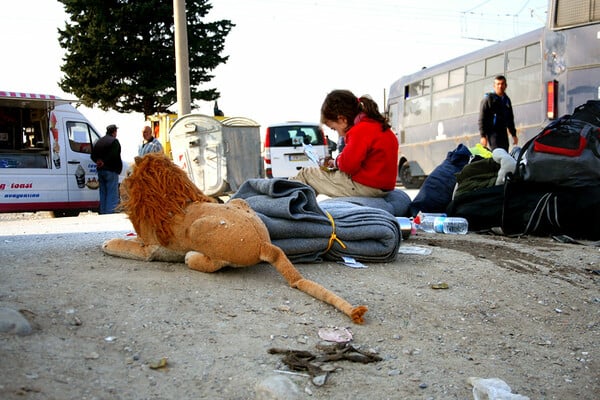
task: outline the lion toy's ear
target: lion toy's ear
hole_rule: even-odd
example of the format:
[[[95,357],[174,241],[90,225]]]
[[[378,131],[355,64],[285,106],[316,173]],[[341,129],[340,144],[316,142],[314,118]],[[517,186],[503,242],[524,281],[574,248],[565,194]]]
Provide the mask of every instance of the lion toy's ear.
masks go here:
[[[135,164],[139,164],[141,161],[141,157],[137,156],[135,156],[134,159]]]

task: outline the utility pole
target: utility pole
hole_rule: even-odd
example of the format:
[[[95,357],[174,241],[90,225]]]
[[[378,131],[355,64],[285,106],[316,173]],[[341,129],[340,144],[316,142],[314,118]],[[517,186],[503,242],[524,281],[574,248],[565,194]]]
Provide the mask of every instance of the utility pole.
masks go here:
[[[174,28],[175,50],[176,78],[176,83],[178,110],[178,117],[191,113],[191,98],[189,72],[189,60],[187,34],[187,26],[185,0],[173,0],[174,12]]]

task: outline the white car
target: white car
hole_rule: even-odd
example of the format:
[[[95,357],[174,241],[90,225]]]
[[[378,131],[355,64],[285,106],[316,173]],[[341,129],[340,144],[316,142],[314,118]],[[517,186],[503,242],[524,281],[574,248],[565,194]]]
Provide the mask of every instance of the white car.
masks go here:
[[[292,121],[268,126],[265,133],[264,163],[265,167],[265,176],[269,178],[288,178],[296,175],[301,168],[313,166],[317,166],[304,152],[304,147],[311,144],[312,150],[319,158],[324,158],[329,154],[327,140],[320,124],[318,123]]]

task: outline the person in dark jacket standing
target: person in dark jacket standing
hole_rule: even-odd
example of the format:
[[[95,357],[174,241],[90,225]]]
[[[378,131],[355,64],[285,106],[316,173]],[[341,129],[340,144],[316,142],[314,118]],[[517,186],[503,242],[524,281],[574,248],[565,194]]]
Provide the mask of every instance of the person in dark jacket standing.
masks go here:
[[[119,200],[118,180],[123,166],[121,158],[121,147],[119,141],[116,139],[118,127],[113,124],[107,126],[106,135],[98,140],[93,147],[91,156],[92,160],[96,163],[98,175],[100,200],[100,214],[108,214],[115,213]]]
[[[508,138],[508,132],[513,138],[513,145],[517,145],[518,141],[517,132],[515,128],[514,117],[511,101],[505,91],[507,85],[505,76],[497,75],[494,81],[494,92],[486,93],[481,103],[479,118],[479,129],[481,137],[480,142],[483,146],[493,150],[496,148],[503,148],[508,152],[509,145]]]

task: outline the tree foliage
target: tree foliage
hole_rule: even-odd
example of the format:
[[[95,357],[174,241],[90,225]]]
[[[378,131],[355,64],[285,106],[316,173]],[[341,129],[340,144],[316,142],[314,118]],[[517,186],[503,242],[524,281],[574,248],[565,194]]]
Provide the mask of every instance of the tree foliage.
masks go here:
[[[65,28],[58,30],[60,44],[66,51],[61,69],[66,75],[58,84],[66,92],[76,95],[84,105],[91,107],[95,105],[104,110],[112,109],[121,112],[141,112],[146,115],[164,111],[177,100],[176,88],[173,7],[173,0],[60,0],[71,19],[65,23]],[[219,65],[227,61],[228,56],[221,56],[226,36],[235,25],[229,20],[203,22],[212,6],[207,0],[186,0],[186,11],[189,57],[191,99],[209,101],[218,99],[219,93],[215,88],[200,90],[199,86],[210,81],[214,76],[209,73]]]

